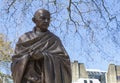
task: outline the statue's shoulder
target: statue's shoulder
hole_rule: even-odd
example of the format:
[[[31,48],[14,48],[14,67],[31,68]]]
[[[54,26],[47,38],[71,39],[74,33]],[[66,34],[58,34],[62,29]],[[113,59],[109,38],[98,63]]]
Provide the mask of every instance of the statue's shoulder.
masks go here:
[[[54,32],[49,31],[48,33],[50,33],[48,34],[57,38],[60,38],[58,36],[53,33]]]
[[[49,31],[50,35],[54,37],[56,39],[60,41],[61,41],[59,37],[53,33]]]
[[[28,31],[30,32],[27,32],[21,35],[19,38],[18,42],[28,41],[30,38],[30,36],[35,32],[32,31]]]

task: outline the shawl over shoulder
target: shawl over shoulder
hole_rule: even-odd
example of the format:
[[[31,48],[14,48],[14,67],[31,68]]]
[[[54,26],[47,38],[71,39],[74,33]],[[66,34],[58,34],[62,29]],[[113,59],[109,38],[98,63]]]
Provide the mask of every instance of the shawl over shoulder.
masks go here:
[[[28,62],[30,58],[30,55],[32,51],[39,50],[43,53],[44,59],[44,79],[45,83],[71,83],[71,68],[70,61],[69,57],[62,44],[59,38],[49,31],[43,33],[39,32],[40,33],[36,33],[33,31],[26,33],[20,37],[18,43],[16,45],[15,54],[12,58],[12,63],[11,67],[14,83],[21,83],[23,76],[24,73],[27,66]]]

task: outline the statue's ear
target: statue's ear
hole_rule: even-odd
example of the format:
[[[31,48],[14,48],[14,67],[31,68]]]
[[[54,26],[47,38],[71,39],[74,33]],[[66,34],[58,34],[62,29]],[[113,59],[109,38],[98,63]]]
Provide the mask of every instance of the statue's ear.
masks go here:
[[[36,23],[35,18],[33,16],[32,20],[35,24]]]

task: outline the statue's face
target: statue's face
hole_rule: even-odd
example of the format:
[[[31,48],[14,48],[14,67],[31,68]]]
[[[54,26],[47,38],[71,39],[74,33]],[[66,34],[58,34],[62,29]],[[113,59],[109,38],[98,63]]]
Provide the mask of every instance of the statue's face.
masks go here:
[[[42,10],[38,10],[35,15],[35,22],[38,29],[39,27],[41,31],[47,31],[50,21],[50,13],[48,11]]]

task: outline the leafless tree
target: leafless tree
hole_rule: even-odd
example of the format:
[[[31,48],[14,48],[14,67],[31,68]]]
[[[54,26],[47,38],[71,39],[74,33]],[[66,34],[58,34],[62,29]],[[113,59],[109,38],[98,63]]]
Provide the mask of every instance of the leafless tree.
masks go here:
[[[120,39],[119,41],[120,33],[120,7],[118,4],[120,1],[118,0],[109,0],[111,1],[105,0],[4,0],[2,1],[1,2],[2,6],[0,11],[1,11],[0,15],[1,17],[0,22],[2,22],[1,26],[6,34],[8,34],[13,33],[15,37],[14,37],[16,42],[17,37],[20,36],[21,32],[27,31],[27,30],[31,29],[33,25],[31,21],[31,19],[36,9],[40,8],[44,8],[48,9],[51,13],[51,18],[52,16],[51,22],[50,29],[56,34],[60,36],[61,35],[62,40],[66,46],[70,51],[69,53],[73,56],[75,51],[79,55],[75,56],[78,58],[85,57],[90,57],[85,61],[93,61],[95,56],[100,57],[108,61],[116,61],[116,63],[120,63],[117,58],[120,53],[119,51],[120,47]],[[116,54],[114,53],[118,53],[118,55]],[[112,50],[113,52],[109,51]],[[31,27],[31,28],[27,28],[30,27]]]

